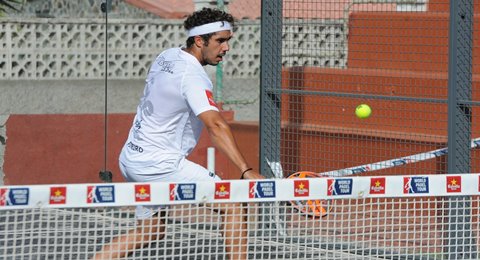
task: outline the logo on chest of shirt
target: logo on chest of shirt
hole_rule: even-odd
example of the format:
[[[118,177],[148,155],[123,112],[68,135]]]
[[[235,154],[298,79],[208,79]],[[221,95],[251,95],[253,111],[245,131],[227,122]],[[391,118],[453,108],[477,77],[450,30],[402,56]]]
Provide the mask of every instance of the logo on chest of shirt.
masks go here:
[[[205,90],[206,94],[208,100],[210,105],[213,106],[217,107],[217,106],[213,97],[213,95],[211,91],[207,90]]]

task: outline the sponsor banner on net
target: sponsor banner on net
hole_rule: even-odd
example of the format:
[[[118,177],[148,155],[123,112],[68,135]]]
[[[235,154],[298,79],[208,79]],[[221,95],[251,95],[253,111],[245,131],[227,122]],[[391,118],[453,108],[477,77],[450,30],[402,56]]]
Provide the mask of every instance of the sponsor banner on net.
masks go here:
[[[291,179],[238,180],[224,180],[216,182],[181,183],[120,183],[98,184],[68,184],[17,186],[0,186],[0,210],[15,208],[64,207],[77,207],[122,206],[146,204],[153,205],[165,205],[182,203],[231,202],[256,202],[277,200],[284,201],[303,199],[336,199],[351,198],[355,199],[388,197],[443,196],[480,195],[480,174],[430,174],[432,175],[392,176],[352,176],[348,178],[342,177]]]

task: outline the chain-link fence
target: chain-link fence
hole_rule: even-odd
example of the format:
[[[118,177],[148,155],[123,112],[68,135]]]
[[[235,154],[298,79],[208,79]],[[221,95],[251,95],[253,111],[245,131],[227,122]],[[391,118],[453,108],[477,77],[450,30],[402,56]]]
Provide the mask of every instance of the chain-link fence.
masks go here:
[[[347,188],[351,176],[368,176],[461,173],[467,174],[480,171],[480,129],[478,113],[480,109],[480,77],[479,1],[448,1],[444,0],[414,1],[377,0],[325,1],[263,1],[262,26],[262,88],[261,145],[262,170],[271,172],[274,177],[282,178],[297,171],[310,171],[324,177],[333,176],[346,178],[340,183],[332,181],[331,192],[341,195],[342,187]],[[435,259],[476,258],[477,252],[476,218],[477,212],[470,211],[471,199],[450,197],[445,204],[428,207],[431,211],[438,212],[427,219],[442,218],[445,222],[439,227],[443,235],[424,243],[440,245],[439,249],[432,250],[428,255]],[[361,221],[365,223],[382,215],[369,211]],[[372,113],[356,115],[356,107],[371,107]],[[410,182],[405,182],[405,193],[415,193]],[[384,186],[378,181],[378,187],[372,184],[372,192]],[[412,232],[400,227],[398,232]],[[393,209],[385,207],[385,215]],[[459,184],[454,180],[448,187]],[[385,229],[391,230],[394,221]],[[428,188],[424,185],[422,189],[428,193]]]

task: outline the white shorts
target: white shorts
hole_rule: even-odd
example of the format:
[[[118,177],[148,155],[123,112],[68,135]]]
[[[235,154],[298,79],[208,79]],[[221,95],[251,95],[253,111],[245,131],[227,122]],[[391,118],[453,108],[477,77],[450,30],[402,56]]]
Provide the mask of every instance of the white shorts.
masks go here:
[[[127,167],[121,161],[119,164],[120,169],[125,180],[129,182],[186,182],[209,181],[218,181],[222,179],[215,174],[207,170],[207,169],[200,165],[183,158],[179,161],[177,170],[166,173],[156,173],[155,167]],[[158,205],[148,206],[143,206],[137,206],[135,215],[137,219],[147,219],[159,212],[160,209],[165,208],[165,206]]]

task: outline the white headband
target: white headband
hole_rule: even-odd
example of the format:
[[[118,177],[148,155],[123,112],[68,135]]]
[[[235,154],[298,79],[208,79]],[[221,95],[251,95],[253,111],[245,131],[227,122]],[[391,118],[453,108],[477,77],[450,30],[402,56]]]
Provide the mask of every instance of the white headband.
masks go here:
[[[217,21],[219,22],[215,22],[202,25],[194,27],[188,31],[188,37],[196,36],[201,35],[207,34],[220,31],[228,30],[232,31],[232,27],[230,23],[225,21]]]

